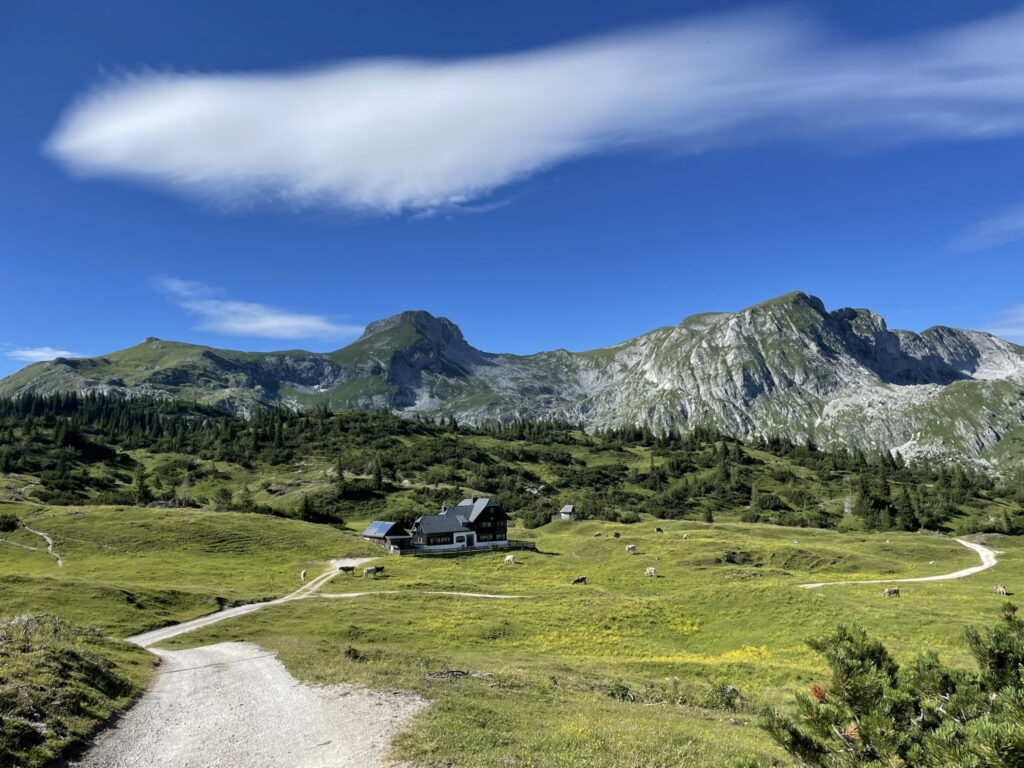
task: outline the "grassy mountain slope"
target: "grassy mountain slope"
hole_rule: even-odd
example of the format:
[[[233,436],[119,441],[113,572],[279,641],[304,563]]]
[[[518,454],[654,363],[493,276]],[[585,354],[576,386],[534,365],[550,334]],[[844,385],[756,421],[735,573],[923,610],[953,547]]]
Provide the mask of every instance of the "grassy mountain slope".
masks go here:
[[[469,345],[455,324],[421,311],[403,313],[370,324],[361,339],[328,355],[296,351],[245,353],[150,339],[135,347],[105,357],[34,364],[0,382],[0,394],[98,391],[123,396],[165,396],[208,404],[245,415],[267,406],[341,410],[386,408],[400,414],[451,417],[475,423],[561,418],[595,429],[640,425],[660,431],[712,427],[735,437],[752,438],[780,435],[797,442],[810,438],[824,446],[872,451],[900,450],[906,458],[920,456],[1008,467],[1024,459],[1015,441],[1002,445],[1003,437],[1024,426],[1024,349],[984,333],[937,327],[922,332],[890,331],[881,317],[865,309],[827,310],[819,299],[796,291],[733,313],[704,313],[611,347],[576,353],[559,350],[523,356],[485,353]]]

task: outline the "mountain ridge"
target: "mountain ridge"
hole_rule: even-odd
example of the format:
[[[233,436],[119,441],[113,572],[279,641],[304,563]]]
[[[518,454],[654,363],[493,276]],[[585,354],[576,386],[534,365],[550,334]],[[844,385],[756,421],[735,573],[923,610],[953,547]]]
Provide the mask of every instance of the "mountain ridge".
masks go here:
[[[523,355],[486,352],[472,346],[455,323],[422,310],[405,311],[370,323],[356,341],[332,352],[244,352],[148,338],[139,345],[95,358],[61,358],[31,365],[0,381],[0,396],[67,391],[186,398],[246,415],[261,407],[326,407],[333,410],[386,408],[406,416],[454,417],[472,422],[563,418],[595,429],[631,425],[660,430],[710,426],[741,438],[780,436],[858,450],[896,450],[910,457],[965,459],[992,466],[1017,464],[1024,455],[1024,348],[984,332],[935,326],[919,333],[889,329],[881,315],[863,307],[829,310],[819,298],[797,290],[734,312],[701,313],[604,348],[574,352],[562,349]]]

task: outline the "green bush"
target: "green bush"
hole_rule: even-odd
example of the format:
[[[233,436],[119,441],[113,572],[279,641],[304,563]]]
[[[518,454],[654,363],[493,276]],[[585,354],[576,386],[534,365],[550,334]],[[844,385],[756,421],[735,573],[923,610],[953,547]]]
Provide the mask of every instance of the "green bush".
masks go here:
[[[998,624],[987,630],[968,629],[967,644],[979,667],[978,673],[943,666],[934,652],[923,653],[902,669],[881,643],[869,637],[862,628],[842,625],[830,635],[807,643],[824,656],[832,675],[827,685],[814,684],[808,693],[796,695],[796,716],[789,717],[770,710],[763,718],[760,726],[803,768],[874,768],[884,766],[913,766],[921,768],[1007,768],[1024,765],[1024,624],[1016,615],[1016,606],[1005,604]]]

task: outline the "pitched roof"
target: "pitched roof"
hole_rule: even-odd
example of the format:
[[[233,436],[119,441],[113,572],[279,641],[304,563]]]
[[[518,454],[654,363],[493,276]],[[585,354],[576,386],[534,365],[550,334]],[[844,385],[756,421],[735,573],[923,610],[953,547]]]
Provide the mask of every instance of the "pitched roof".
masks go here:
[[[435,534],[468,532],[473,532],[467,525],[468,520],[464,515],[458,514],[445,514],[441,515],[432,515],[419,517],[416,522],[425,534]]]
[[[574,514],[575,510],[574,505],[570,504],[567,504],[560,510],[560,514]]]
[[[395,522],[385,521],[373,521],[361,535],[364,537],[377,538],[383,538],[389,535],[406,535],[405,530]]]
[[[482,512],[489,507],[498,506],[486,497],[473,499],[469,498],[460,501],[458,505],[444,510],[440,515],[450,515],[463,516],[470,522],[475,522]]]

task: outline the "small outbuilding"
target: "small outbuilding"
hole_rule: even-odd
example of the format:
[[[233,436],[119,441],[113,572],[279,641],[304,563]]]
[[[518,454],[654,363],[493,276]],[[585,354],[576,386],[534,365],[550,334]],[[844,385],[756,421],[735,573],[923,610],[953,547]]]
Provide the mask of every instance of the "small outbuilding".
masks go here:
[[[404,527],[397,523],[388,521],[373,521],[361,535],[369,541],[390,548],[394,546],[400,548],[408,542],[411,537]]]
[[[582,519],[582,515],[576,512],[574,505],[570,504],[566,504],[557,514],[552,517],[552,520],[578,520]]]

